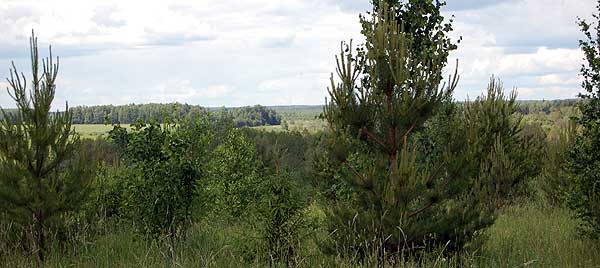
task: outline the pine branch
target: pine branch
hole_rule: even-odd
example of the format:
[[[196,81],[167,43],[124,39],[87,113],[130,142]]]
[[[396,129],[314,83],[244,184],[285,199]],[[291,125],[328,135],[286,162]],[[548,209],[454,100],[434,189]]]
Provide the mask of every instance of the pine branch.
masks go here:
[[[429,208],[435,204],[435,202],[431,201],[428,204],[421,208],[409,214],[408,213],[408,218],[411,218],[421,213]]]
[[[346,161],[342,162],[359,178],[364,188],[370,191],[373,195],[377,196],[377,192],[371,187],[364,186],[367,185],[367,179],[353,167]]]
[[[365,126],[361,130],[374,142],[378,144],[384,148],[384,149],[387,147],[386,144],[373,133]]]

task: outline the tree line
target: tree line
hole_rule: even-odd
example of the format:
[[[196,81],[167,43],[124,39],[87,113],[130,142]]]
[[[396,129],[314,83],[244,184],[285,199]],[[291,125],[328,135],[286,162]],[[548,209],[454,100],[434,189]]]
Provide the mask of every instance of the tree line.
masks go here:
[[[164,104],[150,103],[152,104],[133,104],[116,106],[110,105],[88,106],[81,106],[69,108],[73,115],[73,124],[132,124],[140,120],[144,122],[149,122],[155,120],[160,123],[178,120],[191,117],[193,118],[207,115],[209,109],[202,106],[178,103]],[[280,125],[281,119],[277,112],[270,108],[259,105],[234,108],[220,108],[216,114],[223,116],[231,117],[237,127],[249,126]]]
[[[552,112],[557,111],[563,108],[570,107],[574,107],[578,105],[578,103],[582,99],[565,99],[561,100],[546,100],[538,101],[540,100],[523,101],[519,101],[519,109],[518,107],[519,112],[525,115],[539,113],[549,114]]]

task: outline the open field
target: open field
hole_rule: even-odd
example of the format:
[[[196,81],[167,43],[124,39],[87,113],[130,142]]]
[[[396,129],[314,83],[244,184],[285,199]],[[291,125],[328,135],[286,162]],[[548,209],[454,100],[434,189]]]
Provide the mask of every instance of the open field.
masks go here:
[[[73,127],[76,132],[81,135],[82,138],[91,138],[93,139],[98,137],[99,136],[105,136],[113,128],[111,125],[97,124],[74,124]],[[120,126],[122,126],[128,128],[129,128],[129,124],[124,124]]]
[[[319,119],[314,119],[310,120],[304,119],[300,119],[298,120],[290,120],[288,121],[284,120],[281,125],[269,126],[264,126],[254,127],[257,129],[261,129],[269,131],[286,131],[286,127],[288,131],[301,131],[299,132],[308,131],[309,133],[313,133],[325,129],[325,122]]]
[[[281,125],[267,126],[259,126],[253,128],[269,131],[285,131],[285,125],[287,125],[287,130],[292,131],[307,131],[311,133],[324,129],[325,123],[319,119],[314,119],[310,120],[304,119],[293,120],[285,121],[285,119]],[[82,138],[94,139],[100,136],[106,136],[109,131],[113,128],[111,125],[97,124],[74,124],[73,126],[76,132],[81,135]],[[122,124],[121,127],[129,128],[130,124]]]

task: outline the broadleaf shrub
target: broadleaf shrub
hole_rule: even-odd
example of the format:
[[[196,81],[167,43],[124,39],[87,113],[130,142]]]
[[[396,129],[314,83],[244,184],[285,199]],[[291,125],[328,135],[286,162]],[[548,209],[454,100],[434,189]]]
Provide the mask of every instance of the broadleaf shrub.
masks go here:
[[[185,233],[185,227],[192,214],[192,207],[197,195],[198,183],[202,176],[202,167],[198,165],[198,155],[191,150],[191,142],[183,138],[174,131],[172,126],[162,126],[156,123],[146,124],[138,121],[129,132],[116,125],[110,133],[110,138],[122,147],[125,166],[120,172],[121,183],[123,190],[121,205],[125,215],[132,221],[135,230],[146,237],[157,239],[166,236],[173,238],[179,237]]]

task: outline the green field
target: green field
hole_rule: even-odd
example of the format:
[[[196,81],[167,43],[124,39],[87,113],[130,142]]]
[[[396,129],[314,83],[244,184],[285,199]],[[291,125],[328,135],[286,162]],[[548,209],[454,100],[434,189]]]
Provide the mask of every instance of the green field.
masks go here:
[[[318,119],[314,119],[310,120],[306,119],[299,119],[295,120],[284,121],[281,125],[267,126],[259,126],[254,128],[258,129],[262,129],[268,131],[285,131],[285,125],[287,125],[287,130],[292,131],[307,131],[311,133],[324,129],[325,123]],[[83,138],[90,139],[94,139],[100,136],[105,136],[113,127],[112,125],[96,124],[74,124],[73,127],[78,134]],[[121,124],[122,127],[129,128],[130,124]]]
[[[313,133],[325,129],[325,122],[318,119],[314,119],[310,120],[306,119],[301,119],[297,120],[290,120],[288,121],[284,120],[281,125],[267,126],[259,126],[254,128],[261,129],[269,131],[285,131],[287,126],[287,131],[301,131],[299,132],[308,131],[309,133]]]
[[[100,136],[103,136],[107,134],[113,127],[112,125],[94,124],[74,124],[73,127],[76,132],[83,138],[89,138],[94,139]],[[129,124],[123,124],[122,127],[129,128]]]

